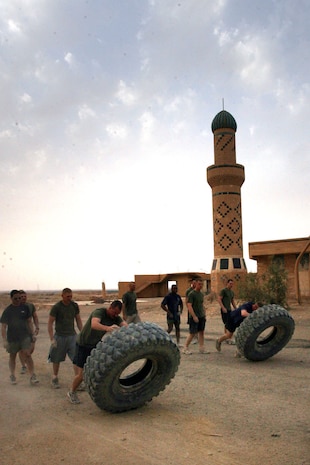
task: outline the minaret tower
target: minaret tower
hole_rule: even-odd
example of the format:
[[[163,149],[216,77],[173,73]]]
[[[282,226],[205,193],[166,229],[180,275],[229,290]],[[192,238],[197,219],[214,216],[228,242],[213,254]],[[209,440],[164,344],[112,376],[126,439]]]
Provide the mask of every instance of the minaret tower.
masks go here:
[[[244,170],[244,166],[236,163],[235,134],[237,130],[237,124],[234,118],[229,112],[223,110],[214,117],[212,124],[212,131],[214,135],[214,164],[207,168],[207,182],[212,187],[213,210],[214,248],[214,257],[211,274],[211,290],[218,293],[225,285],[228,278],[232,278],[236,283],[245,276],[247,272],[243,254],[242,229],[241,198],[241,187],[245,179]]]

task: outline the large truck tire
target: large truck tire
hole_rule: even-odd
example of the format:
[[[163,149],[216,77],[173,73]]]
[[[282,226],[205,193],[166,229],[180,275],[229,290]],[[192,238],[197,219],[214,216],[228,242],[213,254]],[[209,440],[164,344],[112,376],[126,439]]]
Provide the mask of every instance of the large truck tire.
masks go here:
[[[282,306],[272,304],[262,306],[245,319],[240,326],[235,337],[236,345],[239,353],[249,360],[254,361],[262,361],[271,357],[280,351],[289,341],[294,333],[295,325],[293,318],[290,315]]]
[[[166,331],[153,323],[144,322],[136,324],[131,324],[127,327],[123,327],[105,336],[92,351],[86,362],[84,369],[84,378],[90,397],[100,409],[112,412],[121,412],[137,408],[152,400],[156,396],[168,385],[177,372],[180,361],[180,353],[178,348]]]

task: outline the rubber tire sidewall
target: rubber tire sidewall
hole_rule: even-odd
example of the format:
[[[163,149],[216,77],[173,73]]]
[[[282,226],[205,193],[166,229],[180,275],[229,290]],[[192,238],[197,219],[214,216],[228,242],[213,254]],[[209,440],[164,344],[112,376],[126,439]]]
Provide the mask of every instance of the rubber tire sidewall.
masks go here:
[[[112,333],[97,344],[96,348],[92,350],[91,354],[87,359],[84,369],[84,377],[90,397],[100,409],[112,412],[121,412],[140,407],[160,393],[176,374],[180,361],[180,353],[178,348],[166,331],[153,323],[144,322],[130,325]],[[146,359],[145,374],[142,369],[141,373],[136,376],[137,380],[134,385],[124,386],[125,379],[120,382],[121,373],[132,363],[142,359]]]
[[[271,304],[262,307],[256,310],[245,319],[240,326],[235,337],[237,348],[241,355],[252,361],[263,361],[273,356],[285,347],[291,338],[294,332],[295,324],[293,319],[288,312],[282,306]],[[260,343],[258,340],[259,335],[270,327],[270,333],[268,337]]]

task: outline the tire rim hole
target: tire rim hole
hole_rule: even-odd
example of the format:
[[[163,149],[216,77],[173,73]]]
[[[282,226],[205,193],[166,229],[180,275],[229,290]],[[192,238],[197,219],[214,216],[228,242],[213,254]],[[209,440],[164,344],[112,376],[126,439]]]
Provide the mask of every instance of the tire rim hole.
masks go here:
[[[258,339],[257,337],[256,343],[259,345],[264,345],[268,343],[275,338],[275,337],[277,333],[277,327],[272,326],[267,328],[259,334]]]
[[[154,366],[153,361],[149,359],[140,359],[133,362],[128,365],[122,372],[119,378],[119,382],[121,386],[126,387],[132,387],[140,383],[150,376],[153,370]]]

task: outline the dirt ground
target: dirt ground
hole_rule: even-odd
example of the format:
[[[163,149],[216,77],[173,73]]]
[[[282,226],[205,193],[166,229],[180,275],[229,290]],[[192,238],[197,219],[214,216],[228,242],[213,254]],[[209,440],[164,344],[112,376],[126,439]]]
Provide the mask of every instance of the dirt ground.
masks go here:
[[[270,360],[256,363],[234,358],[235,347],[225,344],[220,354],[215,349],[215,339],[223,332],[217,304],[208,303],[206,345],[211,354],[198,354],[197,345],[192,346],[193,355],[182,355],[178,372],[167,388],[143,408],[119,414],[110,414],[97,408],[86,392],[80,393],[81,405],[71,405],[66,396],[73,374],[71,362],[62,363],[59,376],[61,388],[57,390],[50,388],[51,367],[47,362],[49,343],[47,332],[48,309],[61,297],[54,293],[29,294],[29,300],[37,306],[40,323],[40,331],[34,354],[35,370],[40,381],[39,385],[30,387],[28,375],[20,375],[18,362],[17,385],[11,386],[9,382],[8,355],[3,348],[0,352],[0,426],[1,430],[0,455],[2,465],[58,465],[63,463],[70,465],[160,465],[258,465],[310,465],[310,305],[292,307],[291,312],[296,324],[294,336],[287,346]],[[143,321],[152,321],[166,329],[165,315],[160,308],[160,299],[150,299],[137,303]],[[83,322],[92,310],[101,306],[87,303],[92,295],[88,293],[74,293],[74,300],[79,301]],[[8,296],[0,296],[1,312],[9,302]],[[182,343],[188,333],[185,315],[182,327]]]

